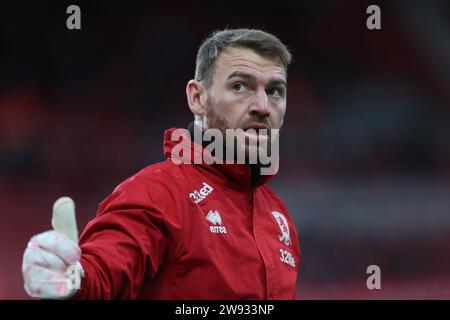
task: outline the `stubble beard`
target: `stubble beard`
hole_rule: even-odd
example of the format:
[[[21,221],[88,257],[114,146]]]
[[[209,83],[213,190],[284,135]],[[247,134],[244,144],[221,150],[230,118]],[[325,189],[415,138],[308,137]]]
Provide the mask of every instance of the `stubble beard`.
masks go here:
[[[228,146],[226,143],[226,129],[238,129],[237,127],[231,126],[226,118],[215,110],[214,105],[209,96],[206,102],[205,115],[207,120],[206,125],[206,129],[215,129],[219,130],[222,134],[226,149],[229,150],[228,148],[233,148],[234,160],[236,160],[236,156],[238,152],[242,152],[242,149],[238,151],[238,148],[244,148],[245,159],[245,163],[249,163],[249,156],[250,152],[254,152],[258,153],[258,148],[267,148],[267,153],[270,157],[271,153],[271,131],[268,129],[266,142],[262,146],[260,143],[258,147],[252,147],[252,150],[250,151],[249,141],[247,137],[245,140],[245,144],[243,145],[238,143],[237,137],[234,138],[233,146]],[[224,156],[227,153],[223,152]]]

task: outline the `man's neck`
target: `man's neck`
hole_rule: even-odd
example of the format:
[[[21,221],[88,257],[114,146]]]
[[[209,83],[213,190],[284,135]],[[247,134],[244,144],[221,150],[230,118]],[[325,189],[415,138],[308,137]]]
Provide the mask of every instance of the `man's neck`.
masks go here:
[[[191,137],[192,141],[193,141],[205,148],[213,141],[205,141],[203,138],[203,132],[202,128],[193,122],[188,125],[187,129]],[[260,173],[262,165],[259,162],[255,164],[244,164],[249,166],[251,173],[251,186],[253,187],[262,177]],[[226,155],[226,147],[224,143],[223,151],[222,155]],[[215,156],[213,149],[212,155]]]

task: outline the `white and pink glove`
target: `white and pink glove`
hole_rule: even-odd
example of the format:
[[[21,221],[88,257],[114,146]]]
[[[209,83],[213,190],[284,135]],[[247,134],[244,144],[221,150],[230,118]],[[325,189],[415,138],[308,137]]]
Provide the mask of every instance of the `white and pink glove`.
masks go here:
[[[61,197],[54,203],[53,208],[52,225],[53,229],[39,234],[32,237],[28,244],[23,256],[22,270],[24,281],[24,288],[30,297],[49,299],[64,299],[72,297],[80,287],[83,274],[83,269],[79,261],[81,256],[81,251],[78,245],[78,233],[75,215],[75,205],[72,199],[68,197]]]

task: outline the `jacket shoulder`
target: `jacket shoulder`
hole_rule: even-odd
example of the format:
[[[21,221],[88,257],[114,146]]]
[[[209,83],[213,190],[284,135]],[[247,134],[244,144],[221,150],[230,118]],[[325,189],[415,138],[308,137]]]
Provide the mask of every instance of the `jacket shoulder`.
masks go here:
[[[181,171],[176,164],[166,160],[148,166],[118,184],[112,192],[100,205],[100,211],[112,203],[118,204],[122,201],[132,206],[140,206],[143,204],[149,205],[151,204],[155,205],[157,204],[161,205],[161,199],[166,204],[169,198],[176,193],[176,190],[179,186],[180,182],[183,178]]]
[[[282,200],[280,196],[273,191],[266,183],[265,185],[261,186],[261,191],[265,193],[273,199],[271,200],[273,200],[278,203],[284,207],[285,207],[284,201]]]
[[[165,160],[148,166],[131,176],[119,184],[115,189],[122,188],[128,189],[139,185],[141,187],[146,187],[151,188],[154,192],[155,186],[164,186],[168,187],[176,185],[176,182],[180,180],[184,176],[179,167],[179,166],[173,163],[169,160]]]

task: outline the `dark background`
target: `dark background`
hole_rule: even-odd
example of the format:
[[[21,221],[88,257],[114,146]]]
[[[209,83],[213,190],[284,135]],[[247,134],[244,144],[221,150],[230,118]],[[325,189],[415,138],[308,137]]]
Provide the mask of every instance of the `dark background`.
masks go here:
[[[298,298],[344,299],[405,299],[450,298],[450,107],[450,1],[328,1],[324,0],[256,2],[242,1],[203,2],[97,1],[19,1],[0,3],[0,299],[26,299],[21,273],[22,254],[31,235],[50,229],[51,206],[59,196],[68,195],[76,200],[79,231],[95,216],[98,205],[118,183],[147,165],[162,160],[162,134],[167,127],[185,127],[192,117],[186,103],[185,84],[193,77],[196,51],[202,40],[214,30],[226,27],[256,27],[274,33],[291,48],[294,58],[288,76],[288,106],[281,140],[282,168],[271,184],[285,201],[299,229],[302,257],[298,285]],[[380,265],[382,290],[369,291],[366,286],[366,268],[373,264]],[[366,29],[366,8],[372,4],[380,5],[382,30]],[[81,30],[68,30],[66,9],[72,3],[81,7]]]

